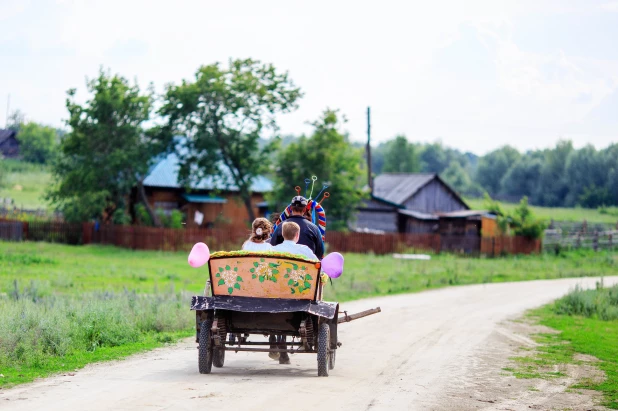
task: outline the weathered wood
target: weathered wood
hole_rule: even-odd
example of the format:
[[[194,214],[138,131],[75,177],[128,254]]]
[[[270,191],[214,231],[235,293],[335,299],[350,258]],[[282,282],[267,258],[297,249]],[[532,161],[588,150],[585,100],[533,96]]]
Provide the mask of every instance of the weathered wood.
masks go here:
[[[380,307],[379,307],[367,310],[354,314],[350,315],[344,314],[344,316],[338,318],[338,324],[352,321],[361,318],[381,312],[381,311]]]

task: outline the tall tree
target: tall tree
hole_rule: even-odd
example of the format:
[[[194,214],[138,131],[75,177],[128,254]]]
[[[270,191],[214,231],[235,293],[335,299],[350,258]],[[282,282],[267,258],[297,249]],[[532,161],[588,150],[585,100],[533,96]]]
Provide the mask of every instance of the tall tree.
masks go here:
[[[87,81],[87,89],[91,96],[83,105],[78,104],[75,99],[76,89],[69,90],[66,105],[69,112],[69,119],[67,123],[71,130],[61,141],[59,157],[52,170],[57,182],[48,194],[48,198],[62,210],[68,220],[81,221],[93,218],[99,218],[109,222],[119,210],[125,209],[127,199],[132,189],[138,183],[144,193],[140,183],[146,174],[151,160],[161,149],[161,144],[144,130],[144,123],[150,119],[152,103],[152,95],[142,93],[137,85],[130,85],[126,79],[117,75],[112,75],[101,70],[97,78]]]
[[[274,66],[250,59],[230,61],[229,67],[222,67],[219,63],[201,67],[197,70],[194,81],[184,81],[179,85],[168,85],[164,103],[160,111],[166,120],[166,126],[161,130],[166,134],[180,134],[186,137],[185,147],[177,153],[180,161],[180,178],[186,186],[208,175],[215,176],[226,185],[238,187],[250,220],[255,219],[251,199],[251,186],[254,179],[268,169],[271,154],[276,144],[260,145],[260,136],[267,130],[276,131],[276,115],[297,109],[297,100],[303,95],[289,78],[287,73],[279,73]]]
[[[521,198],[525,196],[531,196],[536,190],[537,181],[543,164],[540,158],[536,158],[531,155],[526,155],[517,160],[508,170],[501,181],[501,193],[511,196]]]
[[[546,151],[544,157],[540,173],[536,181],[536,189],[533,197],[535,204],[553,207],[563,205],[566,197],[569,191],[569,183],[566,177],[566,165],[568,156],[574,149],[571,141],[562,140],[557,143],[555,148]]]
[[[20,126],[17,138],[20,143],[20,153],[25,161],[43,164],[49,163],[56,155],[59,138],[55,129],[51,127],[44,126],[33,122],[28,122]]]
[[[476,172],[476,181],[485,189],[492,194],[496,194],[500,191],[502,178],[505,176],[509,168],[519,159],[521,155],[516,149],[509,146],[505,146],[482,157],[479,161]]]
[[[363,160],[363,148],[354,148],[349,141],[347,134],[341,131],[342,123],[337,111],[326,110],[316,122],[312,123],[314,130],[311,136],[304,136],[280,151],[276,173],[277,183],[273,195],[272,202],[282,209],[287,205],[294,194],[294,186],[304,186],[304,180],[314,175],[319,178],[314,196],[322,189],[321,181],[329,184],[328,191],[333,194],[324,205],[329,221],[329,228],[337,229],[346,228],[348,223],[353,217],[356,207],[364,196],[361,188],[366,184],[365,175],[361,167]]]
[[[565,199],[566,206],[573,206],[584,203],[583,205],[590,207],[595,207],[602,204],[596,204],[597,201],[604,201],[608,195],[604,192],[607,181],[607,175],[608,171],[605,167],[606,163],[604,156],[591,145],[587,145],[581,149],[572,151],[569,155],[566,162],[566,177],[569,184],[569,191]]]
[[[420,162],[414,145],[409,143],[406,137],[402,135],[397,135],[395,139],[389,142],[384,157],[384,165],[381,171],[388,172],[411,173],[420,171]]]

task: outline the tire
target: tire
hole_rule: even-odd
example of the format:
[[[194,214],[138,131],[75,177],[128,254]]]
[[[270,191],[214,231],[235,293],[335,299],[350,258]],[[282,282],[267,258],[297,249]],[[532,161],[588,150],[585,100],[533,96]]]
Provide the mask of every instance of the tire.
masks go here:
[[[207,374],[211,373],[212,366],[213,362],[213,350],[211,336],[210,337],[212,323],[210,320],[203,321],[200,326],[199,343],[198,363],[198,367],[200,374]]]
[[[318,335],[317,354],[318,372],[318,376],[328,377],[329,373],[329,360],[330,332],[330,328],[328,324],[322,323],[319,327]]]
[[[337,350],[335,349],[333,350],[332,350],[330,355],[329,358],[329,370],[333,370],[335,368],[335,364],[336,354]]]
[[[223,348],[213,348],[213,365],[218,368],[220,368],[224,366],[225,356],[225,348],[221,347]]]

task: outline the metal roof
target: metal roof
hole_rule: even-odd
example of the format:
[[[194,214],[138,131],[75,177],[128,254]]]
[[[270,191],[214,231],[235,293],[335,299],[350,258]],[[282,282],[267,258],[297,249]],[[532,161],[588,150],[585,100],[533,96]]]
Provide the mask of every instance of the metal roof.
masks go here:
[[[172,153],[163,158],[152,167],[148,175],[144,180],[143,185],[149,187],[174,188],[184,188],[178,183],[179,164],[178,157]],[[234,184],[228,182],[231,181],[229,170],[222,165],[223,177],[217,176],[208,176],[190,187],[191,189],[204,190],[239,191],[238,187]],[[251,187],[251,191],[259,193],[271,192],[273,188],[273,182],[267,178],[262,176],[254,177]]]
[[[388,202],[396,204],[402,204],[411,197],[423,187],[435,178],[437,174],[411,173],[387,173],[378,175],[374,180],[373,185],[373,195]]]
[[[404,209],[398,210],[398,213],[418,219],[423,220],[433,220],[437,221],[439,219],[437,215],[424,213],[416,211]]]
[[[488,211],[482,210],[459,210],[461,211],[445,212],[440,212],[436,213],[439,217],[444,218],[464,218],[478,216],[484,216],[489,214]]]
[[[181,196],[191,203],[207,203],[222,204],[227,203],[227,199],[219,197],[215,197],[207,195],[193,194],[184,194]]]

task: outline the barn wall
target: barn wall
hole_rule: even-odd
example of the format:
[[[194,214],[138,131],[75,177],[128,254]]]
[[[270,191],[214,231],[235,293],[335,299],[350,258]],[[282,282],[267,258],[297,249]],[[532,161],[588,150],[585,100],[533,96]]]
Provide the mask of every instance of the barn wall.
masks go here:
[[[432,233],[436,231],[438,225],[438,221],[428,220],[420,220],[412,217],[408,217],[405,225],[405,233]]]
[[[379,230],[387,232],[398,232],[398,213],[394,210],[377,211],[359,210],[356,216],[355,228],[362,229],[366,228],[374,230]]]
[[[0,143],[0,154],[5,158],[20,158],[20,150],[19,143],[15,137],[10,137]]]
[[[405,208],[412,210],[428,213],[441,212],[450,212],[468,209],[441,183],[438,180],[434,179],[405,203]]]
[[[481,233],[483,237],[495,237],[501,235],[497,224],[497,220],[494,218],[482,217],[482,226]]]

